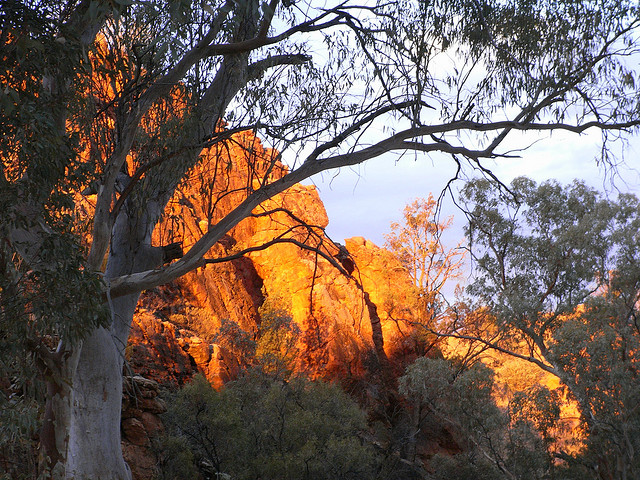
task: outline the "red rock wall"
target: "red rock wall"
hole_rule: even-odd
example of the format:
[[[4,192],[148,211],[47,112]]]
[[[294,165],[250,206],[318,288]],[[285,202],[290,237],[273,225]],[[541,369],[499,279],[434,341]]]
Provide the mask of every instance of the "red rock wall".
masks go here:
[[[259,331],[259,309],[267,296],[278,301],[278,305],[289,313],[302,332],[298,368],[316,377],[363,373],[362,359],[373,349],[371,323],[364,300],[362,287],[378,308],[387,356],[402,350],[402,341],[410,334],[415,294],[408,274],[390,253],[361,238],[347,239],[346,246],[356,266],[351,279],[315,252],[303,249],[290,243],[281,243],[228,262],[210,265],[189,274],[177,282],[179,292],[168,299],[152,302],[136,318],[129,350],[132,369],[159,382],[179,385],[196,370],[204,372],[213,384],[220,385],[232,377],[243,359],[234,359],[211,341],[224,319],[233,321],[245,331],[254,334]],[[258,139],[246,132],[228,149],[211,150],[178,190],[157,233],[156,242],[164,244],[181,240],[187,249],[214,223],[246,197],[251,188],[279,178],[287,169],[274,158],[275,152],[263,148]],[[282,194],[266,202],[256,209],[255,216],[245,219],[209,252],[209,258],[218,258],[283,237],[303,242],[332,257],[337,257],[339,250],[323,233],[330,220],[314,186],[297,185]],[[161,322],[150,322],[150,315],[155,315]],[[308,226],[300,226],[299,219]]]
[[[213,340],[224,318],[232,321],[254,337],[259,330],[261,306],[267,297],[289,313],[301,332],[296,369],[313,377],[334,378],[363,378],[370,373],[370,359],[374,351],[371,320],[364,298],[364,290],[377,307],[387,356],[401,358],[404,339],[410,338],[415,294],[408,273],[390,253],[361,238],[346,240],[346,247],[355,266],[352,277],[346,276],[320,254],[289,243],[278,244],[228,262],[210,265],[187,275],[174,284],[144,293],[135,318],[127,351],[128,371],[168,388],[177,388],[199,370],[217,388],[236,377],[245,359],[236,358]],[[156,242],[161,245],[180,240],[186,249],[227,212],[244,199],[254,183],[276,179],[286,169],[278,163],[269,176],[259,169],[251,167],[246,147],[250,146],[255,164],[267,166],[274,152],[264,149],[254,137],[243,135],[233,151],[209,155],[179,190],[168,208],[166,217],[157,230]],[[278,237],[291,238],[312,246],[336,261],[340,251],[323,233],[330,220],[314,186],[298,185],[266,202],[255,211],[256,216],[244,220],[209,252],[208,258],[224,257],[246,248],[262,245]],[[159,430],[152,413],[135,406],[126,396],[123,419],[124,448],[133,462],[138,454],[141,467],[135,478],[149,478],[149,454],[145,452],[150,437]],[[260,214],[271,210],[276,211],[266,217]],[[308,226],[300,227],[298,220],[302,220]]]

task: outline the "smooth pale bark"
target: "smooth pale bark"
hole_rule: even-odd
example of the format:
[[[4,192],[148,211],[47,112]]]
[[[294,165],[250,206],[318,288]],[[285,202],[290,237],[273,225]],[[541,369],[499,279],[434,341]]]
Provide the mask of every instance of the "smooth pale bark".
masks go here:
[[[120,423],[122,392],[122,351],[117,346],[111,331],[100,327],[85,340],[73,384],[73,399],[66,473],[67,479],[82,480],[86,479],[103,480],[131,480],[131,473],[123,458],[120,443]]]
[[[41,472],[48,472],[54,480],[63,480],[66,475],[66,470],[69,436],[69,428],[71,423],[73,394],[72,385],[72,377],[77,365],[79,350],[66,350],[61,343],[58,351],[54,354],[44,353],[40,357],[46,379],[47,396],[42,426],[40,432],[41,447],[39,462],[39,468]]]
[[[125,350],[133,316],[139,297],[138,293],[108,300],[113,320],[109,329],[99,328],[84,340],[73,382],[73,395],[67,461],[66,478],[77,480],[131,480],[131,472],[122,455],[121,442],[121,428],[122,376]],[[105,275],[106,281],[116,276],[159,267],[162,261],[162,248],[150,246],[151,235],[158,213],[159,204],[147,205],[147,212],[151,211],[151,215],[138,219],[127,214],[127,207],[123,208],[114,225],[109,258]]]

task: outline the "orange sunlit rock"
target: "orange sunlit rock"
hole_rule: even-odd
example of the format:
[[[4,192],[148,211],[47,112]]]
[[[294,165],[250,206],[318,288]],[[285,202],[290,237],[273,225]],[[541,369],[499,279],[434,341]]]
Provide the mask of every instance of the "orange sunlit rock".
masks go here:
[[[181,297],[140,311],[136,316],[128,350],[129,360],[134,369],[162,383],[179,385],[196,370],[202,371],[217,386],[233,378],[242,359],[233,359],[212,341],[224,320],[230,320],[255,337],[259,329],[260,318],[259,309],[267,297],[278,300],[302,332],[299,350],[298,368],[316,376],[363,374],[363,360],[373,348],[371,322],[358,282],[346,277],[317,253],[286,242],[221,264],[211,264],[178,280]],[[279,160],[278,152],[265,147],[252,132],[246,131],[214,144],[202,152],[200,162],[192,169],[167,206],[164,218],[155,230],[154,243],[159,246],[181,241],[185,252],[208,230],[257,189],[282,177],[288,170]],[[328,224],[327,215],[314,187],[298,185],[263,203],[254,213],[229,232],[209,253],[210,259],[220,258],[285,237],[307,245],[330,257],[336,257],[340,250],[325,237],[323,230]],[[355,251],[352,260],[363,263],[357,270],[358,280],[378,307],[387,355],[392,355],[409,329],[405,321],[410,309],[403,301],[391,301],[390,291],[410,284],[408,277],[392,256],[370,243],[349,243]],[[127,83],[128,61],[116,46],[101,37],[90,57],[95,73],[88,95],[97,111],[94,121],[105,123],[101,131],[116,132],[117,112],[114,106]],[[141,122],[141,144],[135,143],[127,160],[127,173],[142,183],[156,147],[152,134],[165,128],[172,120],[188,113],[183,91],[177,88],[172,95],[153,107]],[[84,160],[99,163],[111,154],[112,139],[89,136],[82,154]],[[78,198],[78,218],[90,218],[93,207],[88,185],[86,195]],[[121,65],[117,78],[111,76],[111,69],[103,67],[117,62]]]
[[[250,217],[242,221],[209,252],[208,257],[214,259],[232,255],[242,250],[266,244],[277,238],[293,239],[319,251],[307,250],[291,243],[280,243],[225,263],[211,264],[178,280],[191,320],[174,315],[174,320],[187,324],[201,337],[212,339],[224,320],[231,320],[243,330],[255,335],[259,328],[260,318],[259,309],[267,297],[277,301],[279,307],[287,312],[301,331],[297,368],[313,376],[360,375],[364,372],[362,362],[373,348],[371,322],[362,291],[353,279],[348,278],[322,256],[337,257],[340,249],[327,239],[323,230],[330,221],[314,186],[296,185],[285,192],[261,204]],[[254,190],[281,177],[288,169],[278,161],[277,152],[263,147],[260,141],[249,132],[234,135],[229,145],[217,145],[203,153],[202,160],[176,192],[156,233],[155,242],[162,245],[180,240],[187,249]],[[364,240],[347,240],[346,250],[353,249],[352,259],[358,265],[354,275],[378,306],[387,354],[391,356],[411,329],[406,321],[411,314],[411,281],[407,273],[390,253]],[[225,358],[226,366],[198,367],[202,370],[233,372],[232,360]],[[207,355],[197,350],[195,364],[205,365]],[[409,289],[407,295],[392,295],[405,289]],[[209,342],[210,347],[197,347],[213,349],[218,348]]]

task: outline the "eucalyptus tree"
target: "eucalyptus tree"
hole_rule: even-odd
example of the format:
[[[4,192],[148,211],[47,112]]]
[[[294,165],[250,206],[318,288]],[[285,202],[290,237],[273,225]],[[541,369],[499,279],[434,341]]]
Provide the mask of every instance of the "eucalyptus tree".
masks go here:
[[[621,194],[617,200],[605,199],[602,194],[578,181],[565,187],[551,180],[538,185],[523,177],[513,180],[508,193],[485,179],[469,183],[463,193],[469,214],[468,234],[476,278],[468,290],[482,305],[486,305],[494,326],[483,331],[466,324],[464,315],[454,319],[450,330],[440,334],[473,342],[527,361],[558,378],[578,407],[586,436],[584,449],[580,452],[557,452],[558,457],[584,478],[636,478],[640,473],[640,465],[634,453],[640,446],[640,417],[637,409],[640,387],[638,356],[640,345],[639,301],[640,297],[640,250],[638,240],[640,221],[640,200],[632,194]]]
[[[402,223],[392,222],[390,233],[385,235],[385,246],[396,254],[402,264],[408,271],[418,292],[420,314],[424,323],[432,327],[445,312],[445,302],[442,293],[445,283],[459,276],[462,263],[464,259],[464,252],[461,247],[445,250],[442,240],[444,232],[450,227],[453,220],[452,216],[444,220],[438,218],[438,203],[430,193],[428,199],[419,198],[404,207]]]
[[[139,292],[163,284],[207,263],[209,249],[264,201],[319,172],[358,164],[389,152],[412,151],[488,172],[485,160],[511,156],[502,145],[512,132],[601,129],[604,140],[638,126],[636,76],[625,60],[636,52],[637,8],[632,1],[443,1],[333,2],[239,0],[235,1],[37,0],[22,2],[4,1],[0,18],[2,49],[0,104],[2,119],[2,278],[2,339],[12,348],[2,349],[7,370],[34,357],[47,382],[47,401],[41,433],[44,468],[57,478],[130,478],[120,451],[119,421],[123,354]],[[209,147],[234,143],[233,133],[251,130],[281,154],[255,160],[245,189],[228,196],[233,208],[210,222],[182,257],[176,248],[151,245],[152,233],[172,193]],[[74,194],[96,192],[85,233],[71,214]],[[289,169],[278,176],[271,175],[281,155],[289,160]]]

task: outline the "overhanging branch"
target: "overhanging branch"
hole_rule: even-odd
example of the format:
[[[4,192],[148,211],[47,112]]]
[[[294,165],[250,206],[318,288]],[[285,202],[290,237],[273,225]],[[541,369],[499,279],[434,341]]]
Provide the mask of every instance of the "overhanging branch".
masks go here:
[[[137,292],[169,282],[205,264],[204,257],[210,248],[232,228],[245,218],[250,215],[254,208],[297,183],[323,171],[359,164],[391,151],[408,150],[431,152],[455,153],[474,159],[496,157],[495,152],[484,150],[474,150],[453,146],[445,142],[425,144],[413,139],[434,134],[465,130],[479,132],[504,129],[541,131],[564,130],[581,133],[590,128],[618,130],[640,126],[640,120],[612,123],[593,121],[578,125],[562,123],[528,123],[505,121],[484,123],[469,121],[460,121],[437,125],[423,126],[407,129],[375,144],[360,150],[315,160],[313,154],[297,169],[279,179],[256,190],[212,228],[178,261],[162,269],[147,271],[111,279],[109,287],[113,297]]]
[[[319,248],[309,245],[293,238],[280,236],[258,246],[249,247],[231,255],[217,258],[203,259],[203,264],[213,264],[222,263],[243,257],[250,253],[264,250],[277,244],[292,244],[299,247],[301,249],[314,252],[320,256],[328,262],[345,276],[350,276],[339,262],[333,257]]]
[[[247,69],[247,75],[249,80],[254,80],[262,76],[267,69],[284,65],[300,65],[311,61],[313,57],[303,54],[284,54],[282,55],[274,55],[255,62],[249,65]]]
[[[489,349],[497,351],[505,354],[534,364],[545,371],[555,376],[560,379],[561,377],[556,368],[531,355],[523,355],[506,348],[500,346],[495,342],[489,341],[480,337],[456,333],[443,333],[427,327],[423,327],[429,332],[439,337],[450,338],[475,342],[483,345]]]

